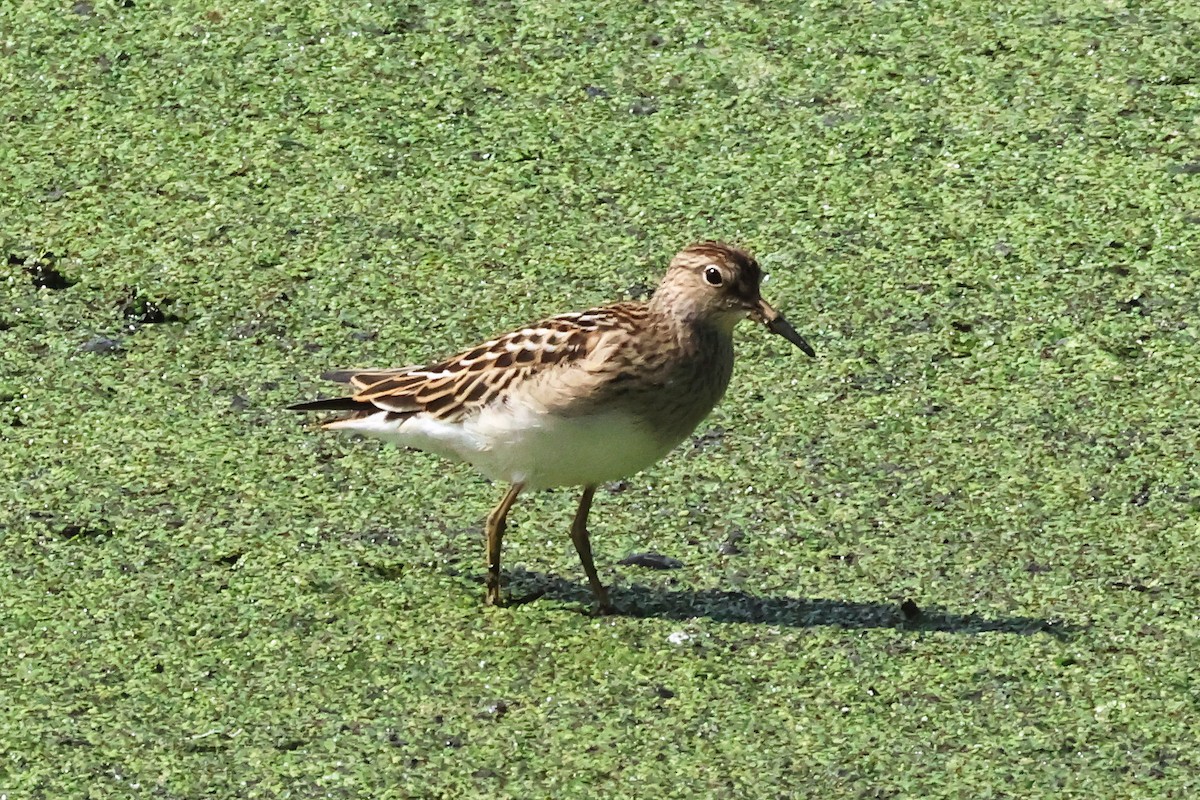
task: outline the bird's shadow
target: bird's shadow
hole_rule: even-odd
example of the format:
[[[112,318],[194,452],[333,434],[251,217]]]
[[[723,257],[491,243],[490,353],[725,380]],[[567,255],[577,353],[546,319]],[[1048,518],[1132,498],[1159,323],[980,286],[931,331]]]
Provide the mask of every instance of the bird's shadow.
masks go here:
[[[853,629],[886,628],[901,630],[943,632],[962,634],[997,633],[1028,635],[1043,633],[1059,638],[1068,638],[1082,629],[1062,621],[1018,616],[987,616],[977,613],[955,613],[939,607],[920,608],[912,600],[897,603],[869,602],[815,598],[761,596],[739,591],[705,590],[666,590],[635,583],[620,585],[610,590],[616,616],[681,620],[705,618],[724,623],[751,623],[800,628],[831,626]],[[543,598],[579,604],[591,609],[591,596],[585,586],[553,575],[520,569],[509,572],[510,605],[526,604]]]

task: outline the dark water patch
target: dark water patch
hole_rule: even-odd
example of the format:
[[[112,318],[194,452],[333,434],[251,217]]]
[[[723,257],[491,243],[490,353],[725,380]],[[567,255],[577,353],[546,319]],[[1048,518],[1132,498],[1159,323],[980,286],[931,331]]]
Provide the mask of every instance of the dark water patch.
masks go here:
[[[1109,581],[1109,587],[1115,589],[1125,591],[1131,591],[1137,593],[1142,593],[1157,594],[1163,591],[1162,586],[1153,586],[1137,581],[1118,581]]]
[[[642,301],[646,300],[652,295],[654,291],[653,287],[648,284],[639,282],[630,285],[626,288],[624,293],[626,298],[631,300]]]
[[[657,113],[659,109],[657,103],[653,98],[643,97],[635,100],[628,106],[628,113],[634,116],[648,116]]]
[[[745,533],[736,527],[728,531],[724,540],[718,546],[718,554],[724,556],[731,556],[741,554],[742,550],[739,544],[745,537]]]
[[[727,431],[724,427],[716,426],[709,429],[698,435],[692,437],[693,448],[697,450],[702,450],[720,446],[724,441]]]
[[[495,721],[499,721],[507,714],[510,709],[510,704],[501,698],[487,704],[480,713],[475,716],[479,719]]]
[[[37,256],[27,257],[12,253],[7,256],[9,266],[20,266],[26,274],[30,276],[31,282],[35,288],[56,291],[65,290],[76,283],[56,268],[59,258],[54,252],[46,252]]]
[[[98,540],[112,535],[112,527],[102,521],[79,523],[75,522],[67,523],[58,528],[57,533],[61,538],[69,540]]]
[[[251,319],[233,326],[229,329],[229,339],[234,340],[252,340],[258,345],[270,339],[279,339],[285,336],[287,331],[280,323],[269,319],[261,313],[256,313]]]
[[[1184,163],[1172,165],[1167,169],[1170,174],[1188,175],[1200,174],[1200,161],[1193,161]]]
[[[651,552],[630,554],[617,563],[626,566],[635,566],[658,570],[678,569],[684,566],[682,561],[659,553]]]
[[[401,564],[391,563],[393,564],[363,564],[364,570],[371,576],[379,580],[386,581],[397,581],[404,575],[405,567]]]
[[[142,294],[138,289],[130,287],[126,289],[122,297],[117,303],[120,315],[126,322],[131,332],[143,325],[178,321],[178,317],[167,312],[166,308],[176,301],[172,298],[163,298],[153,299]]]
[[[207,732],[194,735],[184,743],[182,748],[184,752],[195,753],[218,753],[226,750],[230,745],[231,735],[221,732]]]
[[[101,335],[97,335],[92,337],[78,347],[79,352],[102,354],[109,354],[116,353],[122,350],[122,344],[120,338],[112,338]]]
[[[1124,301],[1118,301],[1116,306],[1119,311],[1126,313],[1135,313],[1143,317],[1149,315],[1149,310],[1143,301],[1142,297],[1138,296]]]

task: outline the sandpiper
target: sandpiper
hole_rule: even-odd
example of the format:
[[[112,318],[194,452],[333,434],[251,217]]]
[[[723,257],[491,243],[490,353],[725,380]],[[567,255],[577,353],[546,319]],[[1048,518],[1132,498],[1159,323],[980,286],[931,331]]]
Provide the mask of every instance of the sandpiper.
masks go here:
[[[814,357],[813,348],[760,295],[761,267],[746,251],[718,241],[690,245],[675,256],[656,291],[647,302],[627,302],[551,317],[479,344],[452,357],[423,366],[329,372],[324,377],[353,386],[354,395],[296,404],[290,409],[349,412],[322,426],[374,436],[469,463],[490,479],[510,485],[486,521],[487,603],[501,602],[501,546],[507,515],[521,491],[561,486],[582,486],[582,494],[570,533],[601,613],[614,609],[595,568],[586,523],[596,487],[642,470],[662,458],[693,431],[725,393],[733,367],[732,329],[744,318],[753,319]]]

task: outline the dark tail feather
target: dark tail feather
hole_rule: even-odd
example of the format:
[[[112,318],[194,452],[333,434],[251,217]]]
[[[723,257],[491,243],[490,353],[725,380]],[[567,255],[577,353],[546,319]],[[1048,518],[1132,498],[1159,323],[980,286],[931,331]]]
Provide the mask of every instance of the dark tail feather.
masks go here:
[[[352,396],[336,398],[327,398],[290,405],[286,409],[300,411],[345,411],[371,413],[381,410],[369,401],[356,400]],[[409,368],[382,370],[358,369],[334,370],[325,372],[320,375],[321,379],[349,385],[356,378],[375,378],[383,380],[390,376],[406,372]],[[359,382],[359,386],[375,382],[370,380]]]
[[[371,403],[357,400],[351,397],[343,397],[341,398],[329,398],[299,403],[287,406],[287,410],[302,411],[356,411],[377,410]]]

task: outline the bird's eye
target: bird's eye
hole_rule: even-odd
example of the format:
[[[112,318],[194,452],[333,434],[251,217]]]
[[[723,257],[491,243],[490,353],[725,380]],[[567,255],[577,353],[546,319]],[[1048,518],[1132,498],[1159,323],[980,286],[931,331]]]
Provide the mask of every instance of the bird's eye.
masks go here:
[[[716,266],[709,266],[705,268],[703,275],[706,282],[713,286],[720,286],[724,280],[721,272]]]

